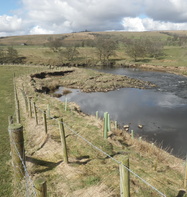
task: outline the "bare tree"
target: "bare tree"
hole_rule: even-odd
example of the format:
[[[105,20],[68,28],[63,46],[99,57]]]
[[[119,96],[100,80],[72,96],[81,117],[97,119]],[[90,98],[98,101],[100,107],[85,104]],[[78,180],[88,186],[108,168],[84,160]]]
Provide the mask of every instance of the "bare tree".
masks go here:
[[[126,53],[136,61],[140,58],[151,57],[156,58],[162,55],[163,55],[163,45],[161,41],[153,39],[154,38],[143,38],[139,39],[131,39],[128,43],[128,45],[126,42]]]
[[[51,39],[48,43],[47,45],[48,45],[50,49],[54,52],[59,52],[60,51],[60,47],[62,46],[61,40],[59,39],[53,39],[55,40]]]
[[[109,38],[107,37],[101,36],[97,38],[95,42],[96,52],[96,53],[98,56],[100,61],[103,63],[109,62],[109,58],[113,55],[115,55],[115,51],[117,48],[117,42],[116,42],[109,37]]]
[[[59,56],[60,54],[60,58],[66,57],[65,58],[69,61],[73,61],[75,57],[77,57],[79,54],[79,52],[76,47],[66,47],[65,49],[60,51]]]

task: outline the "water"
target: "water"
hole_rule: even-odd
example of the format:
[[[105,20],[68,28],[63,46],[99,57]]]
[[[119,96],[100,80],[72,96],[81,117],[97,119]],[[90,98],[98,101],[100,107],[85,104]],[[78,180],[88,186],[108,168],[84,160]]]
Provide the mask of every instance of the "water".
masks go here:
[[[120,125],[130,124],[130,129],[134,130],[135,134],[140,135],[151,141],[163,144],[163,147],[169,147],[173,149],[173,154],[180,156],[186,155],[187,151],[187,95],[187,78],[171,74],[158,72],[149,72],[136,69],[135,70],[129,69],[117,69],[101,70],[104,72],[108,72],[116,74],[125,75],[147,81],[151,81],[157,85],[157,87],[153,89],[143,90],[132,88],[123,88],[105,93],[100,92],[88,93],[83,93],[74,89],[71,94],[67,95],[68,100],[76,103],[80,105],[82,111],[87,114],[94,114],[98,110],[100,117],[103,117],[103,113],[107,111],[110,115],[112,120],[117,120]],[[143,125],[143,129],[138,129],[138,124]],[[65,97],[63,95],[60,99],[64,101]],[[62,86],[58,91],[62,92]]]

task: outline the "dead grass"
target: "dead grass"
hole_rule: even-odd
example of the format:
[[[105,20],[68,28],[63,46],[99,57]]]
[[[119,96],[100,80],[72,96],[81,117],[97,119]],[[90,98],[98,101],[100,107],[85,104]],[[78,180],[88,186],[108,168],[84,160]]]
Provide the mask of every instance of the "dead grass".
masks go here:
[[[168,196],[176,196],[179,189],[183,187],[183,172],[184,170],[183,161],[171,155],[152,144],[136,138],[132,139],[129,133],[122,130],[115,130],[113,125],[108,141],[103,139],[103,121],[92,116],[87,116],[79,111],[79,107],[73,103],[68,103],[68,111],[64,112],[64,104],[56,99],[45,94],[34,93],[34,89],[30,83],[29,77],[16,80],[18,87],[22,88],[22,82],[27,94],[33,97],[38,107],[43,110],[47,110],[47,105],[50,105],[50,110],[51,116],[55,119],[48,119],[48,135],[45,134],[43,125],[42,114],[38,110],[39,120],[39,125],[36,126],[33,118],[22,119],[25,129],[26,152],[28,169],[34,179],[39,176],[43,176],[47,178],[48,188],[48,192],[50,196],[89,196],[89,194],[93,196],[119,196],[119,165],[102,153],[96,150],[75,134],[72,130],[76,131],[80,135],[118,161],[122,161],[125,156],[130,156],[130,168],[148,182]],[[156,192],[136,177],[131,174],[131,196],[136,197],[141,197],[159,196]],[[63,117],[64,122],[70,126],[65,126],[67,146],[68,144],[69,165],[65,164],[63,161],[59,130],[58,129],[58,117]],[[22,108],[22,117],[27,117],[24,107],[23,98],[19,92],[19,96]],[[67,80],[73,80],[74,76],[69,75]]]

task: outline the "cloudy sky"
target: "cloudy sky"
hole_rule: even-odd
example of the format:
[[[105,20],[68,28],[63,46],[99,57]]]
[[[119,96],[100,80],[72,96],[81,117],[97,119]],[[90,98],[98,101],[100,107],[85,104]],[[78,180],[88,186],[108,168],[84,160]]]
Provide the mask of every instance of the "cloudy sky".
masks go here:
[[[0,9],[0,36],[20,35],[29,34],[42,34],[65,33],[87,30],[94,31],[108,31],[112,30],[135,31],[167,30],[187,30],[187,0],[112,0],[6,0],[2,1]]]

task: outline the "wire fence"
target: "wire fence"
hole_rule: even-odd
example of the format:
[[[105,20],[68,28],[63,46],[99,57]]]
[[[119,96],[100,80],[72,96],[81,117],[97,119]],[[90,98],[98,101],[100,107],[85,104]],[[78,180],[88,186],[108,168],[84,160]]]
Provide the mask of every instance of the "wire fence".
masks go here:
[[[83,197],[124,196],[121,188],[120,167],[121,164],[130,174],[130,183],[132,186],[130,189],[131,196],[138,196],[142,197],[155,196],[155,197],[160,196],[166,197],[161,188],[155,188],[154,183],[158,182],[157,178],[152,177],[144,172],[139,175],[130,167],[123,164],[123,159],[129,155],[129,152],[121,152],[119,151],[114,154],[113,147],[108,141],[103,139],[102,135],[98,135],[97,127],[94,125],[95,134],[86,135],[84,134],[89,132],[90,124],[85,125],[85,128],[82,127],[81,117],[74,116],[77,112],[76,107],[69,107],[68,111],[66,106],[61,105],[57,107],[52,104],[46,106],[46,101],[45,97],[42,104],[41,98],[33,99],[28,97],[24,89],[20,89],[19,98],[21,102],[21,107],[22,115],[28,119],[25,134],[27,139],[25,147],[27,156],[24,158],[20,155],[16,145],[10,134],[11,143],[16,151],[22,163],[24,170],[24,179],[20,182],[19,193],[29,197],[37,196],[34,180],[41,175],[47,178],[48,190],[48,196],[66,196],[70,197],[79,196]],[[65,139],[67,144],[68,160],[67,165],[64,161],[64,155],[61,144],[61,135],[59,132],[59,124],[63,125],[65,129]],[[67,113],[62,122],[59,118],[63,116],[60,112]],[[167,186],[172,195],[176,192]],[[75,126],[73,123],[76,121],[81,123]],[[25,103],[25,107],[23,107],[23,103]]]

